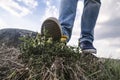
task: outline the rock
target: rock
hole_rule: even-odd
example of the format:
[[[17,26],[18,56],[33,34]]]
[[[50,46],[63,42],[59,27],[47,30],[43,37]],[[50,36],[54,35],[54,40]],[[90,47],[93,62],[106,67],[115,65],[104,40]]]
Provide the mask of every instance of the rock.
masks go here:
[[[21,40],[19,38],[24,36],[27,35],[31,37],[35,37],[37,34],[37,32],[27,30],[21,29],[13,29],[10,28],[6,29],[1,29],[0,32],[0,45],[14,46],[17,47],[21,42]]]

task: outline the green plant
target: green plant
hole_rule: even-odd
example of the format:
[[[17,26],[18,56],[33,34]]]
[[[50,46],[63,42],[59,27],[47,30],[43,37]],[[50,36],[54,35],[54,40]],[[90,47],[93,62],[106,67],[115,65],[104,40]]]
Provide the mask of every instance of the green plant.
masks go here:
[[[14,76],[10,76],[9,80],[16,80],[14,79],[21,80],[19,79],[26,80],[24,79],[31,80],[118,80],[120,79],[119,74],[120,76],[120,67],[119,69],[120,64],[119,61],[110,61],[105,59],[101,61],[100,59],[95,56],[91,54],[84,54],[80,52],[80,48],[78,47],[67,46],[65,42],[60,42],[56,41],[56,42],[51,39],[53,38],[45,38],[47,37],[40,35],[38,32],[38,34],[35,38],[28,36],[26,36],[20,39],[24,42],[21,45],[20,50],[22,54],[22,61],[24,62],[25,66],[22,70],[18,70],[14,71],[13,70]]]

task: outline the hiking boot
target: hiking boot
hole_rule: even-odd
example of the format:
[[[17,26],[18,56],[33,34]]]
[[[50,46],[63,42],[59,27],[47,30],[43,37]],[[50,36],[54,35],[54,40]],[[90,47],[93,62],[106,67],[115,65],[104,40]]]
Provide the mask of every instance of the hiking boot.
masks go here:
[[[87,41],[84,41],[80,43],[80,46],[82,53],[91,53],[92,55],[92,53],[96,54],[97,52],[96,48],[95,48],[91,42]]]
[[[48,18],[43,22],[41,30],[41,34],[46,37],[49,38],[51,37],[53,40],[54,41],[60,41],[62,36],[62,33],[59,21],[55,18],[53,17],[49,17],[51,18]]]

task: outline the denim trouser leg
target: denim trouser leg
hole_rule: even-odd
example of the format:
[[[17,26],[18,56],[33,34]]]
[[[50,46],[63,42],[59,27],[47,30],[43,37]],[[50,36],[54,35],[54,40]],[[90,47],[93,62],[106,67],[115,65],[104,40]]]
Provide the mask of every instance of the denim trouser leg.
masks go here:
[[[94,38],[94,29],[98,15],[100,7],[100,0],[84,0],[84,7],[81,23],[81,33],[80,42],[84,41],[88,41],[93,42]],[[61,0],[61,4],[60,11],[59,20],[62,27],[63,34],[68,36],[69,37],[68,42],[71,36],[73,26],[76,13],[77,4],[78,0]]]
[[[94,38],[94,29],[98,15],[101,3],[100,0],[84,0],[84,6],[82,18],[81,23],[81,35],[80,42],[84,41],[88,41],[93,42]]]
[[[59,17],[59,21],[62,27],[62,30],[63,34],[68,36],[68,42],[71,36],[73,26],[76,13],[77,4],[78,0],[61,0],[60,11]]]

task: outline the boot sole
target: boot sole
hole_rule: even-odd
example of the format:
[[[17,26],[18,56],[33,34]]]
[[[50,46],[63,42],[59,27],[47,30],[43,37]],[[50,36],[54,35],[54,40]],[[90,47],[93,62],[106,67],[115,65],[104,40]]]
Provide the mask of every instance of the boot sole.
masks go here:
[[[51,38],[55,41],[59,41],[60,40],[62,35],[61,28],[59,21],[55,18],[53,17],[49,17],[51,18],[48,18],[43,22],[41,30],[41,34],[47,37],[53,37]]]

